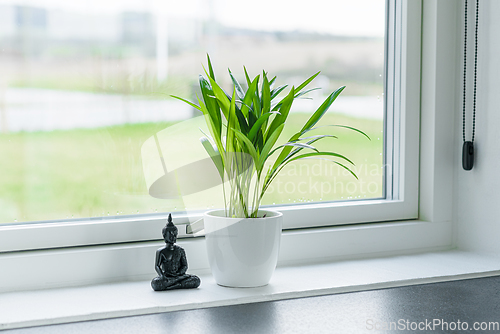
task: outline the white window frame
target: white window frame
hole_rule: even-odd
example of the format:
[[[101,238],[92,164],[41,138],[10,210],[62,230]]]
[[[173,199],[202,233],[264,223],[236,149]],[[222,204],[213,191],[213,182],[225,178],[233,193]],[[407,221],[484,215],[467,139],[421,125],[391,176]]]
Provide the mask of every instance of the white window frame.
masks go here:
[[[402,115],[401,178],[405,184],[400,186],[402,196],[397,201],[381,200],[309,205],[283,208],[286,219],[291,219],[300,228],[302,220],[331,224],[367,221],[375,223],[322,227],[284,231],[281,246],[279,264],[300,263],[359,256],[415,252],[450,248],[454,246],[452,215],[453,165],[455,161],[452,147],[453,139],[453,118],[457,98],[454,83],[459,48],[455,45],[457,41],[460,1],[412,0],[396,0],[402,3],[403,24],[402,79],[401,105],[405,111]],[[0,291],[7,291],[87,284],[136,279],[150,279],[154,273],[153,262],[155,249],[163,243],[154,240],[164,225],[164,217],[155,216],[144,219],[125,218],[102,221],[89,220],[68,224],[55,222],[44,224],[28,224],[0,227],[0,266],[7,275],[0,275]],[[178,240],[188,255],[191,272],[208,269],[203,237]],[[419,119],[425,136],[419,137]],[[187,217],[177,217],[176,222],[185,222]],[[418,173],[420,151],[420,179]]]
[[[394,40],[386,37],[386,63],[391,65],[386,66],[386,91],[385,98],[388,111],[386,119],[385,155],[389,168],[385,168],[386,199],[367,200],[321,203],[274,207],[284,213],[285,229],[302,228],[409,219],[416,219],[418,215],[419,108],[420,64],[420,15],[408,15],[408,13],[420,13],[420,1],[405,1],[387,0],[387,15],[389,22],[387,36],[395,36]],[[87,245],[98,245],[151,240],[159,240],[159,232],[165,222],[166,215],[145,215],[143,216],[115,217],[111,219],[94,219],[63,222],[24,223],[0,228],[0,252],[40,249],[49,249]],[[180,237],[187,236],[185,225],[188,221],[188,217],[181,214],[174,215],[175,223],[180,225]],[[198,217],[189,216],[191,222],[201,216],[201,212]]]

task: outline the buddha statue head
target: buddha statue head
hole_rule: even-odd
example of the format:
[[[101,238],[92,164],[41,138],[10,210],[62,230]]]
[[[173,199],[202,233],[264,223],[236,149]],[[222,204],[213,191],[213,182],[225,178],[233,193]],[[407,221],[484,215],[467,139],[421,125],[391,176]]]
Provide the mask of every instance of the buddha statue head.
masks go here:
[[[170,213],[168,217],[168,222],[166,225],[162,230],[162,234],[164,239],[166,243],[173,244],[176,242],[177,237],[178,233],[178,229],[173,223],[172,218]]]

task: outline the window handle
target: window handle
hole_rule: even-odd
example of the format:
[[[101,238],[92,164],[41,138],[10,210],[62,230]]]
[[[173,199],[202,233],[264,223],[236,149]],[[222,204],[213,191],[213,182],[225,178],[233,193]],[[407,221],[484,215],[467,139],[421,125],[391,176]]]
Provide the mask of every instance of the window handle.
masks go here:
[[[204,235],[204,223],[203,218],[201,218],[189,224],[186,227],[186,232],[187,234],[191,234],[195,236],[199,236]]]

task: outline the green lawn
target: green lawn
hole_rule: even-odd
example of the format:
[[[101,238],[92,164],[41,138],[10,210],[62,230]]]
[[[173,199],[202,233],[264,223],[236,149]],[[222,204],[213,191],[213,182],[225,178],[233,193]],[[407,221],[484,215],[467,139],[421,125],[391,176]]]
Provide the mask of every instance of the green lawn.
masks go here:
[[[141,158],[141,147],[145,140],[172,124],[166,123],[147,123],[102,128],[44,132],[27,132],[7,134],[0,134],[0,151],[2,155],[0,162],[0,223],[75,218],[172,211],[184,209],[181,200],[161,200],[150,197],[145,183]],[[383,142],[381,121],[352,118],[335,114],[326,114],[321,124],[341,124],[354,126],[364,131],[372,138],[371,142],[359,134],[345,129],[331,128],[330,133],[338,135],[340,139],[326,139],[318,147],[345,154],[355,162],[359,181],[327,161],[309,160],[292,164],[286,168],[265,197],[263,204],[277,204],[314,201],[326,201],[355,198],[369,198],[382,196],[382,152]],[[299,113],[291,115],[287,131],[283,133],[283,141],[300,128],[309,115]],[[200,142],[196,140],[184,143],[186,151]]]

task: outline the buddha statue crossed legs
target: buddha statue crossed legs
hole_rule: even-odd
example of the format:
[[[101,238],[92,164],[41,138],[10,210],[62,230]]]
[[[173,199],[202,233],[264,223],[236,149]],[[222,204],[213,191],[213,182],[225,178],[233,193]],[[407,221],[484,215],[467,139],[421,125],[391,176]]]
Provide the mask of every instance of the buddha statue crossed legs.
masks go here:
[[[178,289],[185,289],[196,288],[201,284],[200,278],[194,275],[186,274],[188,267],[187,259],[184,249],[176,245],[175,244],[177,237],[178,231],[177,227],[173,224],[171,215],[169,213],[168,224],[163,228],[162,232],[166,246],[156,250],[155,269],[159,276],[153,279],[151,283],[153,290],[160,291]]]

